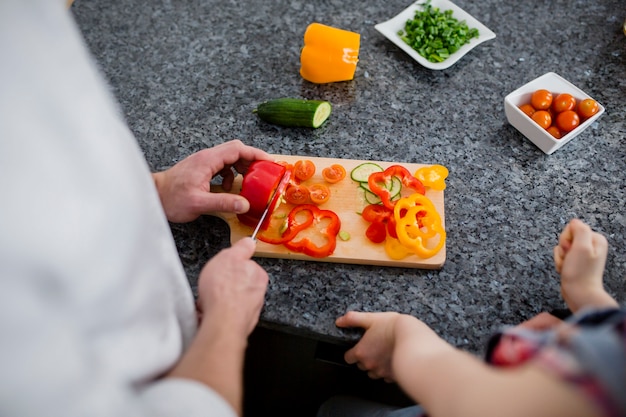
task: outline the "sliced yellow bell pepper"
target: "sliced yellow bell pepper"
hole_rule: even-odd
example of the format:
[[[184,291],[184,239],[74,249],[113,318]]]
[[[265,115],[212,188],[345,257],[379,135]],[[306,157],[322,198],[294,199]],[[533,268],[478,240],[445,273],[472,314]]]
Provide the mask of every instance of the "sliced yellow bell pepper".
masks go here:
[[[397,201],[394,207],[394,218],[396,221],[396,230],[399,242],[409,250],[422,258],[429,258],[437,254],[445,243],[446,236],[446,232],[441,220],[440,216],[432,202],[426,197],[418,193],[415,193],[407,197],[404,197]],[[437,243],[433,246],[429,240],[438,237]]]
[[[415,254],[396,239],[390,236],[387,236],[385,242],[385,251],[390,258],[395,260],[399,260],[403,259],[408,256],[413,254]]]
[[[449,173],[448,169],[444,166],[440,165],[431,165],[420,168],[415,172],[414,176],[422,182],[425,186],[437,191],[445,190],[446,186],[445,181]]]
[[[317,84],[353,80],[356,69],[360,44],[360,34],[332,27],[318,23],[311,23],[307,28],[304,34],[304,46],[301,51],[301,65],[300,74],[306,80]]]

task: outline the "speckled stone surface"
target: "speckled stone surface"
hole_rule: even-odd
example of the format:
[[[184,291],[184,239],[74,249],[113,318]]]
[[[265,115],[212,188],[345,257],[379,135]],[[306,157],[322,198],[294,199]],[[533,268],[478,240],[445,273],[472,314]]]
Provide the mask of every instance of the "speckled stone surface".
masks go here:
[[[607,236],[610,246],[605,278],[608,291],[623,304],[626,300],[626,39],[621,28],[626,15],[624,0],[591,1],[542,0],[531,3],[490,0],[455,2],[495,32],[497,38],[480,45],[448,70],[434,71],[421,67],[374,29],[374,24],[388,19],[409,5],[410,1],[279,0],[261,1],[77,0],[71,9],[153,170],[165,169],[194,151],[235,138],[273,153],[442,164],[450,169],[446,192],[447,262],[439,271],[268,259],[258,259],[272,277],[260,324],[329,341],[351,342],[357,334],[336,329],[333,319],[350,309],[371,311],[394,310],[418,316],[454,345],[480,353],[490,332],[498,326],[518,322],[540,312],[563,308],[551,254],[561,228],[573,217],[582,218]],[[545,155],[507,122],[502,105],[505,95],[549,70],[560,74],[603,104],[607,112],[586,131],[552,155]],[[299,52],[305,27],[313,21],[361,33],[360,59],[354,81],[322,85],[308,83],[299,76]],[[261,123],[251,111],[261,101],[284,96],[325,99],[335,105],[332,117],[318,130],[280,128]],[[189,224],[171,226],[192,287],[203,264],[228,243],[228,227],[219,219],[207,216]]]

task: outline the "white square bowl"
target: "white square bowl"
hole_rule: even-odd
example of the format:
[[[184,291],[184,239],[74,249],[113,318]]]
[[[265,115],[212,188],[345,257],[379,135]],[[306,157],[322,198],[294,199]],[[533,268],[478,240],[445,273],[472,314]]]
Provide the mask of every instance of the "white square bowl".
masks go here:
[[[524,85],[506,96],[504,100],[505,114],[510,124],[512,125],[546,154],[551,154],[573,139],[588,127],[604,113],[605,109],[599,102],[599,110],[595,115],[581,123],[578,127],[566,134],[560,139],[556,139],[546,130],[541,127],[523,112],[519,108],[519,106],[526,103],[530,103],[530,99],[533,92],[539,89],[545,89],[551,92],[555,97],[559,93],[569,93],[576,99],[577,103],[586,98],[593,98],[580,89],[554,72],[549,72]]]
[[[421,0],[412,4],[397,15],[389,20],[375,25],[375,29],[404,51],[416,61],[425,67],[435,70],[441,70],[450,67],[476,46],[486,41],[496,37],[495,33],[481,23],[476,19],[455,4],[448,0],[431,0],[431,5],[435,8],[439,8],[441,12],[448,10],[453,10],[452,16],[459,21],[465,21],[469,28],[476,28],[479,32],[479,38],[473,38],[466,44],[442,62],[438,63],[430,62],[399,37],[398,32],[404,29],[407,20],[415,18],[415,11],[421,8],[425,1]]]

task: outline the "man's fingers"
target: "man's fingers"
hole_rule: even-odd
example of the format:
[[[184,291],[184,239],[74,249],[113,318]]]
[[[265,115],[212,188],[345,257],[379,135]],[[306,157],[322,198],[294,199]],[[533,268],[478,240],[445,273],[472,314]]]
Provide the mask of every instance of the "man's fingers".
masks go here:
[[[206,193],[202,212],[207,213],[217,212],[240,213],[246,213],[250,208],[249,201],[244,197],[237,194],[223,193]]]
[[[256,242],[252,238],[248,237],[244,237],[232,245],[231,250],[237,251],[237,253],[243,257],[250,259],[254,253],[256,249]]]

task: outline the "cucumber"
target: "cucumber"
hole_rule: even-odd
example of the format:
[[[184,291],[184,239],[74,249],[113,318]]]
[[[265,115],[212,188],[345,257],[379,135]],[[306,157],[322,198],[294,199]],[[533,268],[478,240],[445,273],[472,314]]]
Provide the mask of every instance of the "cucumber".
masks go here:
[[[355,181],[361,183],[367,183],[370,175],[375,172],[380,172],[384,171],[382,167],[377,164],[370,162],[366,162],[361,164],[354,168],[351,172],[351,178]]]
[[[289,127],[303,127],[318,128],[327,120],[331,113],[332,107],[328,101],[299,99],[293,98],[278,98],[261,103],[253,111],[263,120],[269,123]]]
[[[391,184],[385,184],[385,187],[389,190],[391,197],[392,195],[392,200],[399,196],[402,190],[402,182],[398,177],[394,176],[391,179]]]
[[[360,187],[363,191],[363,195],[365,200],[368,204],[380,204],[381,202],[381,198],[370,190],[367,183],[361,183]]]

